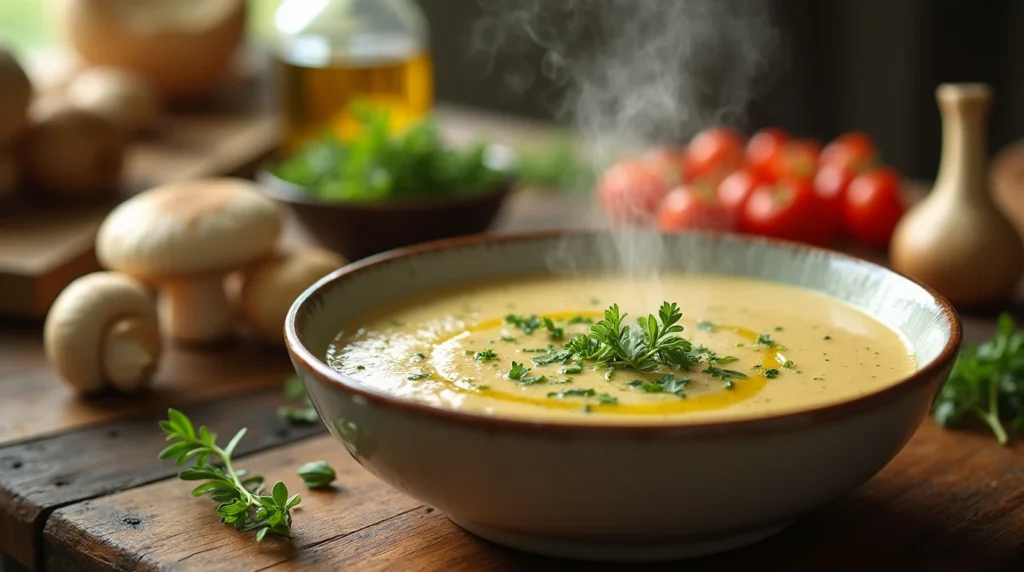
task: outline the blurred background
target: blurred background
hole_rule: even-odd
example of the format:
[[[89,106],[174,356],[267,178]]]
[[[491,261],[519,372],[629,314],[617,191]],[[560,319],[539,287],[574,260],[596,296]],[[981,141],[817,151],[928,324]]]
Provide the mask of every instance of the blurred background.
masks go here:
[[[1007,0],[560,0],[5,0],[0,3],[0,291],[22,293],[0,298],[0,310],[41,316],[68,280],[99,267],[92,240],[105,216],[121,201],[156,187],[233,175],[286,208],[284,244],[324,247],[350,261],[403,245],[478,232],[607,225],[639,225],[665,232],[708,229],[776,237],[858,252],[858,248],[914,277],[931,276],[891,255],[931,234],[982,237],[962,249],[960,261],[972,261],[998,242],[1013,252],[1022,251],[1018,234],[1024,227],[1024,141],[1024,82],[1017,69],[1024,60],[1024,3]],[[941,194],[922,224],[896,240],[904,213]],[[1020,273],[1014,264],[996,290],[1009,293]],[[946,276],[953,262],[938,256],[932,269]],[[935,182],[944,145],[947,177]],[[937,87],[951,83],[944,105],[937,100]],[[950,247],[935,241],[930,250],[945,255]]]
[[[938,163],[940,122],[933,95],[936,84],[947,81],[982,81],[993,85],[996,94],[989,134],[991,149],[997,149],[1024,133],[1024,78],[1018,71],[1024,59],[1024,37],[1018,32],[1024,21],[1024,3],[1007,0],[976,2],[969,0],[830,0],[768,0],[768,12],[783,46],[749,109],[745,129],[775,124],[797,134],[825,141],[844,131],[859,129],[872,134],[886,160],[910,177],[933,178]],[[473,27],[485,13],[487,0],[416,0],[429,22],[437,100],[548,120],[557,120],[552,103],[560,88],[541,73],[532,73],[528,87],[510,90],[508,77],[525,68],[540,70],[544,50],[536,46],[513,55],[496,57],[491,73],[482,78],[478,61],[467,56]],[[56,42],[51,26],[46,25],[44,0],[5,0],[0,3],[0,37],[22,51],[46,48]],[[274,13],[280,0],[249,0],[248,26],[250,39],[265,46],[272,36]],[[658,0],[637,0],[638,4],[656,5]]]

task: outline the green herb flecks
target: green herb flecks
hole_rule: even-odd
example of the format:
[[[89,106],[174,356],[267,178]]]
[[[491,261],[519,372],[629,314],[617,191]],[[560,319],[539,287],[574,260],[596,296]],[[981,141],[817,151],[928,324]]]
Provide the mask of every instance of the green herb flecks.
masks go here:
[[[544,325],[536,315],[524,316],[512,314],[508,314],[505,318],[506,323],[520,329],[525,335],[532,335],[533,332]]]
[[[530,359],[535,365],[540,366],[548,365],[554,363],[566,364],[568,362],[572,359],[573,355],[569,350],[562,350],[560,351],[554,351],[541,356],[535,357]]]
[[[544,375],[539,376],[527,377],[527,374],[532,370],[523,364],[518,362],[512,361],[508,375],[509,379],[516,381],[524,385],[530,385],[542,383],[547,379]]]
[[[407,377],[407,380],[414,381],[422,380],[431,377],[431,373],[425,372],[424,373],[414,374]]]
[[[579,315],[577,315],[568,319],[566,322],[567,325],[588,324],[593,324],[594,322],[591,318]]]
[[[517,340],[517,338],[509,336],[500,336],[500,341],[504,342],[515,343]]]
[[[732,389],[732,379],[737,378],[741,379],[746,377],[746,373],[732,369],[727,369],[709,364],[707,369],[702,371],[706,373],[713,378],[721,380],[726,389]]]
[[[265,487],[265,478],[234,467],[232,455],[247,431],[244,427],[238,431],[224,448],[216,444],[216,436],[203,425],[196,431],[190,419],[178,410],[168,409],[168,420],[159,422],[169,444],[158,456],[162,459],[172,459],[179,465],[193,464],[179,473],[178,478],[187,481],[206,481],[193,489],[192,496],[206,495],[219,503],[216,510],[222,522],[231,525],[240,531],[256,530],[256,541],[262,541],[268,533],[290,538],[292,534],[290,510],[301,502],[299,494],[290,496],[284,483],[278,482],[272,487],[270,496],[261,494]]]
[[[636,387],[645,392],[652,393],[670,393],[681,397],[685,397],[684,389],[689,382],[689,377],[678,377],[673,374],[666,374],[657,380],[633,380],[628,383],[629,386]]]
[[[311,489],[324,488],[331,484],[336,478],[336,472],[329,464],[321,460],[306,463],[299,468],[297,472],[302,479],[306,487]]]
[[[1018,431],[1024,429],[1024,333],[1017,331],[1013,318],[1006,312],[998,317],[997,330],[993,337],[978,345],[964,348],[954,364],[951,373],[934,402],[932,412],[936,421],[943,427],[956,427],[971,417],[979,419],[991,430],[999,443],[1005,445],[1010,441],[1007,425]]]
[[[543,326],[547,329],[550,334],[551,338],[556,340],[564,338],[564,328],[556,326],[552,319],[548,317],[544,317],[542,320]]]
[[[617,397],[607,393],[601,393],[596,396],[599,404],[618,404],[618,401]]]
[[[712,333],[717,330],[717,326],[713,323],[709,321],[704,320],[697,322],[696,327],[700,330],[705,332]]]
[[[488,349],[481,351],[475,353],[474,359],[478,361],[486,361],[495,359],[499,356],[494,350],[488,348]]]
[[[547,348],[523,348],[521,351],[524,353],[549,353],[555,351],[555,346],[552,344],[548,344]]]
[[[597,395],[597,392],[591,388],[586,389],[576,388],[555,392],[548,392],[547,397],[552,398],[563,399],[567,397],[593,397]]]
[[[779,374],[779,370],[775,368],[769,368],[764,370],[764,376],[769,379],[776,378]]]
[[[758,335],[755,340],[755,344],[763,347],[770,348],[775,346],[776,342],[772,338],[770,334],[764,333]]]

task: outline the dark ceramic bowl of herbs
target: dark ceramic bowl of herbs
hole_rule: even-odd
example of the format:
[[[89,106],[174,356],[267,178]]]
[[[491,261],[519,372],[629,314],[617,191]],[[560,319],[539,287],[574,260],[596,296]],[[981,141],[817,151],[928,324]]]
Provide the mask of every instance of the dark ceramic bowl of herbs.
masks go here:
[[[410,244],[486,231],[500,210],[516,179],[514,154],[508,147],[480,142],[462,148],[444,143],[436,126],[431,120],[425,120],[396,135],[388,132],[386,115],[365,113],[359,116],[363,126],[359,135],[344,142],[329,134],[309,144],[295,154],[273,162],[261,171],[257,178],[267,194],[287,206],[312,238],[321,246],[335,251],[352,260]]]

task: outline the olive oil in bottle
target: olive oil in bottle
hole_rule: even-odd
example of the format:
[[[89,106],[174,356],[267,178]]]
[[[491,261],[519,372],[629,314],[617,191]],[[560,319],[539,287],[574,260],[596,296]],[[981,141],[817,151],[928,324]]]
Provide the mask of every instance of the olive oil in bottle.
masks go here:
[[[382,108],[389,113],[391,129],[398,130],[427,115],[433,106],[433,75],[425,22],[418,8],[409,0],[284,0],[274,18],[278,35],[277,68],[277,93],[282,123],[282,149],[290,151],[328,131],[345,140],[356,134],[358,123],[351,115],[351,104],[359,102]]]

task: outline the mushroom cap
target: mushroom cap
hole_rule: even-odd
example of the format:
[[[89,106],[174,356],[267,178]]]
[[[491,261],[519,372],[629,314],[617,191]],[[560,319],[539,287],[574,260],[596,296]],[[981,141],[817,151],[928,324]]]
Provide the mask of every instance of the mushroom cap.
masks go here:
[[[106,386],[107,368],[103,347],[109,328],[121,320],[132,319],[156,325],[157,319],[155,303],[145,286],[131,277],[113,272],[94,272],[74,280],[61,292],[48,312],[44,327],[44,347],[48,360],[62,378],[80,391],[89,392],[98,390]]]
[[[90,67],[78,74],[65,88],[67,99],[75,106],[93,110],[132,133],[143,131],[151,128],[156,122],[160,113],[159,95],[141,75],[125,70],[109,67]]]
[[[97,256],[102,265],[148,281],[158,281],[209,273],[223,273],[257,259],[271,251],[281,228],[281,212],[276,202],[262,193],[254,183],[239,178],[209,178],[169,184],[148,190],[122,203],[109,214],[100,227],[96,243]]]
[[[288,311],[296,298],[316,281],[345,264],[345,260],[334,252],[314,248],[287,255],[279,255],[269,259],[245,275],[241,293],[241,311],[246,320],[261,337],[271,342],[283,342],[283,328]]]

